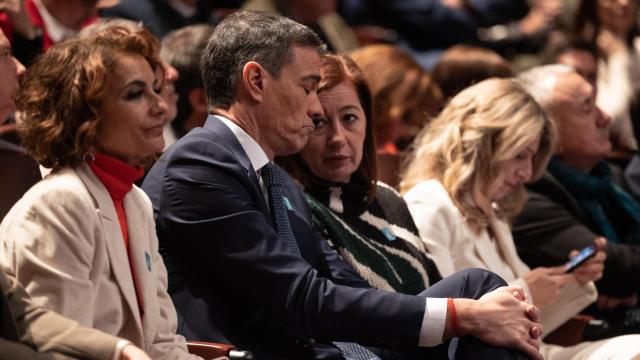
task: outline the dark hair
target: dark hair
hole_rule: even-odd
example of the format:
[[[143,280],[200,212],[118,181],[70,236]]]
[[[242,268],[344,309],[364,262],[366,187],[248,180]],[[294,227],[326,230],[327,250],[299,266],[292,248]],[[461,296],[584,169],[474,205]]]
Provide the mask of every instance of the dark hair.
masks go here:
[[[21,88],[16,101],[18,108],[22,113],[22,120],[18,125],[18,130],[25,148],[39,163],[56,171],[65,166],[78,166],[82,161],[84,156],[93,150],[96,143],[97,129],[101,121],[98,110],[104,97],[109,77],[115,70],[118,65],[118,59],[123,53],[142,55],[156,72],[164,71],[158,56],[159,45],[157,40],[149,31],[142,28],[136,31],[120,26],[111,26],[85,38],[73,39],[54,45],[32,65],[21,81]]]
[[[178,137],[184,136],[186,132],[184,125],[186,119],[190,116],[192,111],[188,97],[190,90],[204,87],[200,70],[200,61],[207,45],[209,39],[215,28],[207,23],[187,26],[170,32],[163,38],[160,53],[160,57],[178,71],[179,77],[175,84],[176,91],[179,96],[177,107],[177,116],[171,123],[172,128]]]
[[[362,71],[353,60],[344,55],[335,55],[327,54],[322,57],[321,78],[318,91],[319,95],[344,82],[353,84],[366,118],[365,140],[363,146],[363,158],[358,168],[351,178],[351,182],[362,184],[367,187],[367,200],[372,201],[375,196],[377,177],[376,147],[374,135],[375,127],[371,114],[372,99],[368,84]],[[299,153],[298,154],[277,158],[278,163],[306,188],[323,188],[327,181],[318,178],[308,167]]]
[[[557,58],[564,53],[572,50],[583,51],[589,53],[597,60],[597,49],[595,45],[579,37],[569,35],[549,44],[543,53],[543,62],[546,64],[552,64],[557,63]]]
[[[216,28],[208,43],[202,58],[201,71],[210,111],[215,108],[227,109],[232,103],[235,93],[236,82],[239,78],[245,64],[251,61],[257,62],[273,76],[278,77],[283,66],[291,60],[293,45],[313,47],[321,54],[325,52],[325,46],[315,32],[309,28],[285,17],[261,12],[247,11],[239,11],[226,17]]]
[[[597,12],[597,0],[582,0],[575,16],[574,27],[574,36],[581,37],[588,42],[592,44],[596,44],[596,39],[601,26]],[[633,23],[632,27],[627,35],[626,42],[629,47],[632,43],[634,37],[640,35],[640,29],[636,19]],[[634,18],[638,15],[636,14]]]
[[[433,80],[439,85],[446,101],[453,97],[462,90],[483,80],[494,77],[503,78],[508,78],[514,75],[511,66],[508,61],[492,50],[476,47],[464,45],[455,45],[444,52],[434,69],[431,75]]]

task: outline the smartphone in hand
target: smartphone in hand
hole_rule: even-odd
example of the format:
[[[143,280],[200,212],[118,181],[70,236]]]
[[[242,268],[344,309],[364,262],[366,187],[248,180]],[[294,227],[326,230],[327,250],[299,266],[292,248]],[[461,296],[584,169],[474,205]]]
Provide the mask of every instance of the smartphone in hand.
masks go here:
[[[567,274],[575,270],[579,266],[597,253],[597,248],[595,244],[592,244],[582,249],[577,255],[570,258],[570,260],[565,264],[566,272]]]

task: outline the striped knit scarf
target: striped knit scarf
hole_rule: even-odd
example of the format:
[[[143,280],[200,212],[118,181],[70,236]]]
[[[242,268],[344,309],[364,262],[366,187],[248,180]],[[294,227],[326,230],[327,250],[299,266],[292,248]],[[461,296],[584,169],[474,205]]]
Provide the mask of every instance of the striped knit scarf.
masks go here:
[[[370,205],[365,202],[361,192],[348,184],[341,184],[330,187],[328,192],[316,192],[307,196],[313,215],[314,227],[342,256],[360,275],[374,287],[384,290],[413,294],[423,291],[426,287],[440,279],[440,275],[435,265],[424,250],[419,250],[421,242],[404,200],[392,190],[378,186],[378,195]],[[404,221],[394,221],[384,214],[391,213]]]

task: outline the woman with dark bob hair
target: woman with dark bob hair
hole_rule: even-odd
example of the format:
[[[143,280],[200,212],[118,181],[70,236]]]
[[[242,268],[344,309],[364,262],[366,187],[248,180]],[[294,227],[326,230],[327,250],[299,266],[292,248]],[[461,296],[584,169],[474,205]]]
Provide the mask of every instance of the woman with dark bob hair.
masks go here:
[[[43,166],[52,168],[52,173],[29,190],[7,215],[0,226],[0,266],[22,284],[35,301],[83,324],[123,338],[143,349],[154,359],[190,359],[184,338],[175,334],[177,321],[175,309],[167,292],[167,273],[159,252],[150,200],[133,182],[144,174],[140,165],[163,149],[162,129],[166,118],[167,104],[160,95],[164,73],[158,55],[158,42],[147,30],[131,31],[123,27],[113,26],[84,39],[74,39],[54,46],[35,63],[23,79],[17,103],[23,117],[18,129],[26,149]]]
[[[441,279],[438,271],[428,255],[412,220],[406,205],[397,192],[387,185],[377,181],[376,168],[376,151],[373,120],[371,116],[371,96],[362,72],[350,58],[344,56],[326,55],[323,59],[318,94],[325,116],[313,120],[315,127],[305,147],[299,154],[282,159],[281,163],[304,188],[312,211],[314,226],[318,233],[329,242],[358,273],[374,287],[389,291],[417,294]]]

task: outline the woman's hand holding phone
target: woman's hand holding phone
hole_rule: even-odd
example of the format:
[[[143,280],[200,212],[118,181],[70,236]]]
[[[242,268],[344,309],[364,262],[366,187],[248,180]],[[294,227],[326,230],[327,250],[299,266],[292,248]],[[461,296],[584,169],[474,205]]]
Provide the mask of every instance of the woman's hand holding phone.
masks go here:
[[[596,251],[594,255],[590,257],[580,265],[574,268],[573,274],[578,282],[583,285],[591,281],[598,281],[602,276],[606,255],[604,251],[606,244],[606,239],[602,237],[599,237],[594,240]],[[577,250],[573,250],[570,254],[570,259],[581,253]],[[567,263],[567,264],[571,263],[571,260]]]
[[[554,301],[562,289],[569,280],[572,274],[566,274],[564,265],[552,267],[538,267],[523,275],[523,278],[527,284],[532,298],[530,300],[532,304],[538,307],[543,307]]]

